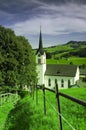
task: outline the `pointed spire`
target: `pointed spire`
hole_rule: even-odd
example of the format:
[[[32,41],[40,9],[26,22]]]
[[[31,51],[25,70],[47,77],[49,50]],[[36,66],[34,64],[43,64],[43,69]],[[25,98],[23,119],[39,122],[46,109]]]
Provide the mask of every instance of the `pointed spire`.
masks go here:
[[[39,43],[39,50],[42,49],[43,49],[42,40],[42,36],[41,29],[41,25],[40,27],[40,32]]]
[[[37,54],[39,51],[42,56],[44,53],[42,41],[42,35],[41,31],[41,27],[40,25],[40,30],[39,43],[39,47],[37,51]]]

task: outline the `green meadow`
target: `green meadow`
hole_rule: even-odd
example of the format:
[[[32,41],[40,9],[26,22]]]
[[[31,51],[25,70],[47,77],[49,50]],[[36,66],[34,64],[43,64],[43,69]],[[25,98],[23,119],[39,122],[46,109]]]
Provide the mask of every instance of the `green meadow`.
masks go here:
[[[46,90],[46,115],[44,115],[43,102],[43,94],[41,90],[39,90],[38,93],[38,106],[36,103],[36,93],[34,93],[34,101],[30,94],[29,94],[19,100],[16,105],[13,106],[12,103],[8,104],[5,103],[2,110],[1,106],[0,109],[0,126],[5,126],[4,127],[4,129],[2,129],[3,127],[0,128],[0,130],[59,130],[59,123],[57,109],[56,97],[54,93],[48,92]],[[72,130],[72,127],[76,129],[77,130],[85,130],[86,128],[86,107],[84,107],[80,105],[62,97],[60,97],[61,112],[63,117],[65,118],[66,122],[63,120],[62,119],[63,126],[63,130]],[[82,88],[84,87],[80,88],[73,88],[64,90],[60,90],[60,91],[72,96],[86,101],[86,88]],[[69,125],[71,125],[71,127],[70,127]],[[4,112],[5,110],[5,114]],[[69,124],[68,126],[68,122]],[[1,116],[2,115],[4,116]]]
[[[64,58],[56,60],[54,59],[47,59],[47,64],[70,64],[71,63],[76,65],[80,65],[85,64],[86,66],[86,58],[74,57],[69,57],[68,59]]]

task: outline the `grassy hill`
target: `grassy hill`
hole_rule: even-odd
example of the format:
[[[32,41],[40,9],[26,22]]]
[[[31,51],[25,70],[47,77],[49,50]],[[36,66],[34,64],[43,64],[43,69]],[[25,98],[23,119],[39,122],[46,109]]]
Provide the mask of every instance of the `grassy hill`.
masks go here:
[[[75,41],[71,41],[67,43],[62,45],[53,46],[45,48],[44,49],[46,53],[47,59],[47,64],[70,64],[72,63],[78,65],[83,65],[83,63],[86,67],[86,41],[80,42]],[[34,53],[36,53],[36,49],[35,48]]]
[[[36,98],[34,98],[34,101],[29,95],[21,99],[9,113],[8,117],[6,120],[5,127],[4,125],[4,130],[59,130],[59,124],[57,110],[57,105],[55,95],[54,93],[48,92],[46,90],[46,106],[47,112],[46,116],[44,115],[43,108],[43,97],[42,92],[40,89],[38,92],[38,105],[36,105]],[[62,114],[73,127],[77,130],[85,130],[86,126],[85,120],[86,118],[86,111],[85,107],[82,106],[72,102],[72,101],[69,100],[62,97],[60,98],[61,104],[61,110]],[[72,89],[62,90],[60,91],[70,95],[75,97],[86,101],[86,88],[76,88]],[[69,130],[71,129],[63,120],[63,126],[64,130]],[[1,118],[3,118],[2,116]],[[1,128],[0,130],[2,130]]]
[[[51,56],[55,58],[54,59],[63,57],[67,58],[71,56],[86,57],[86,50],[85,52],[86,48],[86,42],[81,42],[71,41],[67,43],[66,44],[54,46],[46,48],[45,49],[46,53],[50,53]]]

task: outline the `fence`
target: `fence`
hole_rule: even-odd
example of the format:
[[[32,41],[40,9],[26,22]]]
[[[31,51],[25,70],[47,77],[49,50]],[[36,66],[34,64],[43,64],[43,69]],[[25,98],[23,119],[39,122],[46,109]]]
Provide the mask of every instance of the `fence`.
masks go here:
[[[77,103],[78,104],[83,106],[86,107],[86,101],[83,101],[78,99],[66,94],[62,93],[58,91],[58,84],[56,84],[56,90],[53,90],[45,87],[44,85],[41,87],[36,86],[36,104],[38,104],[38,89],[41,89],[43,91],[43,95],[44,109],[44,115],[46,115],[46,99],[47,101],[45,93],[46,91],[44,90],[47,90],[48,91],[56,94],[56,97],[58,108],[57,112],[59,117],[59,129],[62,130],[63,130],[62,119],[68,124],[66,125],[70,125],[69,126],[72,130],[76,130],[75,129],[64,117],[61,113],[60,102],[59,97],[61,96],[70,100]],[[56,112],[56,109],[51,105],[51,106]],[[34,91],[33,93],[33,98],[34,96]]]
[[[9,93],[4,93],[6,94],[1,94],[0,97],[0,106],[2,106],[5,102],[12,101],[15,103],[18,99],[18,94],[16,93],[17,94]]]

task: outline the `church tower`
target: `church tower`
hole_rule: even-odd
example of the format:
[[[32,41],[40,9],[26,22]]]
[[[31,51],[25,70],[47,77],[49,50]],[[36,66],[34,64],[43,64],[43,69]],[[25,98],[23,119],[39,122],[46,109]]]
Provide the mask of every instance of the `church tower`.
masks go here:
[[[38,75],[38,85],[43,85],[44,83],[44,77],[46,69],[46,55],[43,48],[42,38],[41,27],[40,29],[39,42],[39,47],[36,53],[36,67]]]

